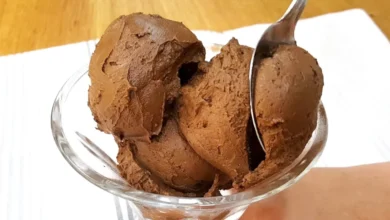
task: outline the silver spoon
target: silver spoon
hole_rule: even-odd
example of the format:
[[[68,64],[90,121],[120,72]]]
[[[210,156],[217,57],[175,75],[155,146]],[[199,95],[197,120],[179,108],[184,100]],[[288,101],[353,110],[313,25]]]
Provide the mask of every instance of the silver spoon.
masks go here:
[[[257,125],[254,102],[254,96],[256,81],[257,70],[262,59],[272,56],[273,51],[278,45],[285,44],[291,44],[295,45],[296,43],[294,36],[295,27],[305,7],[307,0],[293,0],[289,7],[283,16],[275,23],[268,27],[259,40],[255,49],[252,56],[249,73],[250,107],[251,118],[253,123],[255,133],[264,152],[265,152],[265,149],[260,132]]]

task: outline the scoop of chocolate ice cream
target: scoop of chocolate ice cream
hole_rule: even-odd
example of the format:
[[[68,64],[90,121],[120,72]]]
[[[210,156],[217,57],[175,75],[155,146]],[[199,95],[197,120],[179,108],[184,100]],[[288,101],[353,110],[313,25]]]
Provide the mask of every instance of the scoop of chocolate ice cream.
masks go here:
[[[170,104],[178,96],[180,86],[179,69],[191,67],[184,65],[203,61],[205,56],[205,50],[202,44],[191,31],[181,23],[161,18],[160,16],[137,13],[120,17],[110,24],[98,43],[90,61],[89,74],[91,81],[91,85],[89,89],[89,105],[99,129],[107,133],[111,133],[120,138],[150,142],[150,136],[159,134],[161,130],[165,107]],[[183,70],[181,74],[191,74],[191,72]],[[189,78],[184,75],[183,79]]]
[[[202,196],[202,194],[189,193],[185,193],[175,190],[167,185],[160,179],[152,174],[151,172],[144,168],[135,160],[134,155],[132,151],[133,145],[130,141],[115,139],[119,147],[118,156],[117,154],[118,168],[122,177],[133,187],[139,190],[152,193],[164,195],[177,196],[187,196],[191,197],[196,196]]]
[[[161,135],[152,139],[152,143],[138,142],[132,148],[135,159],[140,165],[150,171],[150,173],[161,179],[164,183],[177,190],[184,192],[207,192],[212,184],[216,174],[216,169],[214,168],[204,160],[197,155],[182,136],[175,119],[168,119],[164,124]]]
[[[232,39],[229,43],[222,48],[221,53],[212,59],[210,63],[202,63],[199,68],[201,72],[196,75],[188,84],[182,87],[182,96],[178,99],[179,107],[179,122],[181,130],[191,146],[200,156],[232,179],[239,178],[249,172],[248,156],[246,144],[246,130],[249,117],[249,100],[248,77],[249,65],[252,53],[252,48],[239,45],[237,39]]]
[[[257,167],[255,171],[248,174],[242,181],[238,181],[237,187],[246,188],[257,183],[274,174],[293,162],[299,155],[309,140],[316,126],[318,107],[322,93],[322,89],[324,84],[322,71],[315,58],[303,49],[294,45],[281,45],[276,49],[271,57],[262,60],[258,71],[255,94],[255,99],[256,117],[266,150],[266,159]]]

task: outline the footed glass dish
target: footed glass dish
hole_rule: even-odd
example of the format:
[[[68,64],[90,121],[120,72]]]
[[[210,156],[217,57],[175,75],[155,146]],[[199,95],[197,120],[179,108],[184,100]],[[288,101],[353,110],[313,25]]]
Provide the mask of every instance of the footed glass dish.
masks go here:
[[[68,163],[82,176],[88,181],[111,194],[115,197],[118,219],[237,219],[250,204],[267,198],[287,188],[299,180],[302,176],[308,172],[320,156],[327,140],[328,128],[325,110],[321,103],[318,109],[318,115],[317,126],[310,140],[301,154],[291,165],[260,184],[243,192],[216,197],[204,198],[184,198],[158,195],[136,190],[130,186],[121,177],[116,167],[116,156],[118,148],[112,136],[96,130],[96,124],[87,105],[89,81],[87,67],[75,74],[63,85],[54,102],[52,110],[51,121],[52,133],[58,148]]]

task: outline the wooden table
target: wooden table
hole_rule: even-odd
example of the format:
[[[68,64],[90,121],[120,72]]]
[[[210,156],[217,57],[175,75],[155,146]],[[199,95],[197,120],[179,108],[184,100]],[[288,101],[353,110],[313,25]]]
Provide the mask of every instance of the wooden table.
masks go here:
[[[262,22],[273,22],[282,15],[290,2],[290,0],[0,0],[0,55],[10,54],[82,41],[97,38],[102,34],[106,27],[112,20],[120,15],[140,11],[147,13],[155,13],[167,18],[182,21],[191,29],[207,29],[219,31]],[[390,0],[310,0],[304,13],[303,17],[310,17],[322,14],[353,8],[362,8],[366,10],[388,37],[390,37]]]

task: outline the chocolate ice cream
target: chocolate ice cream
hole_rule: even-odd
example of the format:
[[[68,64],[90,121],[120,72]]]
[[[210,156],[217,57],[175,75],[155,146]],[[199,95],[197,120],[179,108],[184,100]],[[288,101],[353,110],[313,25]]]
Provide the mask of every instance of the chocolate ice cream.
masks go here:
[[[316,126],[317,110],[322,92],[323,80],[322,72],[315,59],[303,49],[293,45],[285,45],[278,47],[270,57],[263,60],[258,71],[255,100],[256,116],[267,152],[262,152],[254,134],[249,112],[249,67],[253,49],[239,44],[237,40],[233,39],[223,47],[220,53],[209,62],[204,62],[205,50],[202,44],[191,31],[182,24],[156,16],[137,13],[119,18],[110,25],[102,37],[91,59],[90,70],[91,85],[89,91],[89,105],[100,130],[113,135],[119,147],[118,166],[122,176],[135,188],[153,193],[178,196],[211,196],[218,195],[218,190],[234,187],[238,190],[246,189],[273,175],[291,163],[302,151]]]
[[[101,38],[91,59],[89,70],[89,75],[91,79],[91,85],[89,89],[89,105],[100,130],[114,135],[121,138],[150,142],[151,136],[159,134],[161,130],[165,107],[170,104],[178,96],[180,87],[180,80],[178,73],[183,64],[189,64],[203,61],[205,57],[205,50],[202,44],[191,31],[181,23],[161,18],[160,16],[137,13],[126,16],[122,16],[111,23]]]
[[[175,119],[167,119],[159,136],[152,140],[152,143],[140,142],[135,143],[132,150],[136,161],[143,167],[150,171],[154,175],[161,179],[164,183],[175,189],[185,192],[207,192],[213,182],[216,172],[214,168],[195,153],[193,149],[189,146],[186,140],[182,137]]]
[[[215,167],[233,179],[242,177],[249,172],[248,156],[246,140],[246,129],[249,118],[249,91],[248,76],[250,59],[253,51],[251,48],[239,45],[237,40],[233,39],[227,45],[222,48],[221,53],[212,59],[210,63],[203,63],[199,67],[198,75],[193,78],[188,85],[182,87],[182,95],[179,99],[179,117],[180,127],[184,135],[194,150],[203,158]]]
[[[303,49],[294,45],[280,45],[273,53],[272,57],[267,58],[262,61],[258,70],[255,94],[255,101],[256,117],[266,150],[266,159],[257,167],[255,171],[246,175],[243,180],[238,181],[236,186],[243,188],[249,187],[265,179],[290,164],[298,157],[309,140],[316,126],[317,120],[317,112],[324,84],[322,71],[318,64],[316,59]]]
[[[158,194],[176,196],[185,196],[189,197],[202,196],[206,193],[213,183],[215,169],[202,161],[192,150],[182,143],[177,146],[172,145],[156,144],[152,144],[158,149],[153,149],[153,146],[150,146],[146,149],[142,149],[142,153],[136,152],[140,149],[128,140],[117,140],[119,150],[117,158],[118,166],[122,176],[128,181],[131,186],[144,191]],[[178,142],[182,142],[178,137],[172,137]],[[146,167],[141,161],[149,163]],[[168,150],[162,149],[160,147],[168,147]],[[172,133],[165,136],[176,135]],[[215,190],[210,194],[215,195]],[[168,157],[164,162],[164,156]],[[204,169],[201,173],[198,169]],[[159,155],[159,150],[163,151]],[[177,126],[172,124],[169,126]]]

